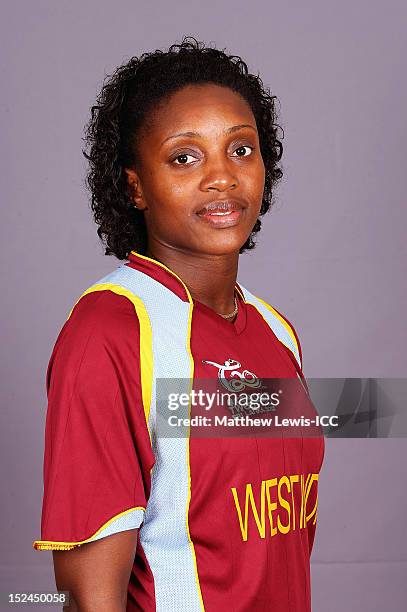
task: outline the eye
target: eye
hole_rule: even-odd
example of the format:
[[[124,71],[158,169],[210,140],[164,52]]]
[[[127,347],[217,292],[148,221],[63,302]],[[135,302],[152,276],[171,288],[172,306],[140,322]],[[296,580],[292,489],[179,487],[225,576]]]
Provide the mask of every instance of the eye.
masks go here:
[[[243,153],[236,155],[239,157],[245,157],[249,155],[245,155],[244,150],[247,149],[245,150],[250,149],[249,156],[254,149],[254,147],[253,146],[245,145],[240,145],[235,151],[235,153],[242,152],[243,150]]]
[[[191,161],[190,163],[187,163],[187,158],[190,157],[193,159],[197,159],[192,155],[187,153],[180,153],[174,158],[173,158],[172,162],[176,163],[176,165],[190,165]],[[178,161],[179,159],[179,163]]]

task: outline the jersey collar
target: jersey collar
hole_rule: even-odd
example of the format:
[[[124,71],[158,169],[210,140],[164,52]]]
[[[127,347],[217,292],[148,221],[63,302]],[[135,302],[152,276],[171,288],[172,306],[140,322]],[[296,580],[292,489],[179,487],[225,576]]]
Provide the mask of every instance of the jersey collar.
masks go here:
[[[165,286],[171,291],[177,295],[181,300],[193,303],[192,297],[186,285],[178,275],[164,264],[152,258],[140,254],[133,250],[129,254],[127,265],[136,269],[146,274]],[[235,288],[244,302],[245,302],[244,296],[242,290],[236,282]]]

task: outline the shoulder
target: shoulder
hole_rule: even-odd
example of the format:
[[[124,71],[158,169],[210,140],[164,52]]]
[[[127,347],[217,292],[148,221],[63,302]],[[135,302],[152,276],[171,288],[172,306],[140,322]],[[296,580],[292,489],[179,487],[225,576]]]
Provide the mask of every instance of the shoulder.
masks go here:
[[[133,303],[129,297],[120,292],[109,289],[102,286],[94,285],[87,289],[76,301],[70,311],[66,322],[72,327],[83,330],[87,329],[106,333],[114,336],[115,333],[133,326],[137,323],[137,312]]]
[[[139,347],[140,327],[135,307],[129,299],[110,290],[93,290],[89,288],[76,301],[58,335],[53,348],[47,372],[48,383],[51,370],[57,366],[65,371],[69,369],[73,373],[83,369],[84,363],[90,363],[94,369],[111,364],[113,360],[119,359],[124,364],[137,362],[139,355]]]
[[[239,285],[246,303],[251,304],[256,309],[266,322],[280,341],[295,357],[302,370],[302,350],[299,338],[293,323],[278,309],[262,298],[252,293],[240,284]]]
[[[117,345],[126,338],[139,334],[139,324],[136,310],[133,303],[128,298],[113,291],[105,289],[95,289],[90,286],[76,301],[71,309],[58,337],[58,341],[70,342],[79,347],[88,341],[91,337],[96,341]]]

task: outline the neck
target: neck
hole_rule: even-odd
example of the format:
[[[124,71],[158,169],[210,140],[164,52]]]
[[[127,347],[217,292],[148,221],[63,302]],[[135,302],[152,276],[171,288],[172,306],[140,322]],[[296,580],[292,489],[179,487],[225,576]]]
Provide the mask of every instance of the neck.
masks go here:
[[[178,275],[187,286],[193,299],[201,302],[218,313],[226,314],[232,312],[234,308],[234,291],[238,268],[238,253],[230,253],[223,255],[212,255],[192,253],[176,250],[157,243],[148,247],[146,256],[159,261],[165,265]]]

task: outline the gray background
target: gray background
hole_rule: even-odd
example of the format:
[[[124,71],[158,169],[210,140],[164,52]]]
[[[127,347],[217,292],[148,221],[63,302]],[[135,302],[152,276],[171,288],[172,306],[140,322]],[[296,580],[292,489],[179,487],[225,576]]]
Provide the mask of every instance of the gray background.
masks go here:
[[[43,432],[46,406],[45,372],[52,347],[72,305],[86,287],[119,264],[117,259],[104,257],[88,207],[85,189],[82,131],[104,75],[131,56],[179,42],[184,35],[192,35],[242,56],[279,98],[285,135],[284,176],[275,208],[264,223],[257,250],[241,258],[239,278],[244,285],[280,309],[295,325],[303,346],[305,374],[310,377],[406,377],[405,274],[407,87],[404,79],[406,51],[406,3],[391,1],[292,2],[256,1],[166,1],[130,2],[38,0],[3,2],[1,23],[2,215],[3,310],[1,442],[1,591],[43,591],[54,587],[50,552],[33,551],[32,541],[39,538],[42,485]],[[314,612],[405,610],[406,606],[406,440],[332,440],[327,440],[325,463],[320,479],[319,523],[312,562]]]

